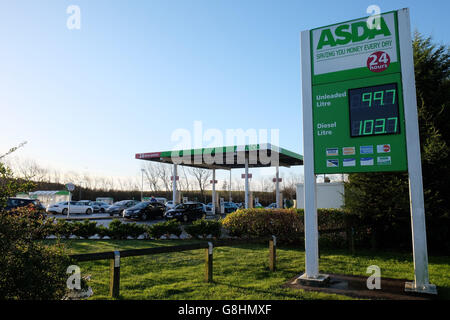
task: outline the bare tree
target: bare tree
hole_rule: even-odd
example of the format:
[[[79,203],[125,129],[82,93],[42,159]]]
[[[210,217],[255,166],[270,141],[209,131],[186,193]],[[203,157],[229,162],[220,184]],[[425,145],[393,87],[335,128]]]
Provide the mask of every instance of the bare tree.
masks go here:
[[[165,189],[165,191],[170,191],[171,189],[171,179],[172,173],[170,169],[170,166],[166,164],[161,163],[157,165],[157,170],[159,178],[163,185]]]
[[[192,168],[191,167],[190,172],[196,181],[201,193],[202,198],[204,198],[204,191],[206,187],[210,184],[210,180],[212,176],[212,174],[211,170],[209,170],[201,168]]]
[[[154,163],[150,162],[145,162],[145,163],[142,167],[143,171],[144,169],[144,174],[148,183],[150,187],[151,191],[155,192],[158,191],[159,187],[159,180],[160,182],[158,169]]]

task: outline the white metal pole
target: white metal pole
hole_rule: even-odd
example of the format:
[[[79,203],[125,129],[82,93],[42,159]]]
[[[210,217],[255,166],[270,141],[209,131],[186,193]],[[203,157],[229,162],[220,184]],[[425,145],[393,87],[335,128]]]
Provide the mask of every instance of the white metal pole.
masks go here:
[[[230,173],[229,188],[229,200],[231,203],[232,199],[232,172],[230,168]]]
[[[249,207],[249,183],[248,170],[249,162],[248,155],[246,155],[245,158],[245,208],[248,209]]]
[[[317,279],[319,275],[318,246],[318,230],[316,200],[316,178],[314,170],[314,148],[313,144],[314,132],[313,123],[312,100],[311,66],[310,45],[310,31],[303,31],[301,34],[301,64],[302,86],[303,127],[304,168],[305,183],[304,188],[304,219],[305,241],[305,273],[302,277],[308,279]]]
[[[69,190],[69,197],[68,206],[68,210],[67,217],[71,216],[70,215],[70,207],[71,197],[71,193]]]
[[[215,215],[216,211],[216,198],[215,181],[216,176],[215,171],[215,169],[211,169],[213,170],[213,174],[212,181],[213,179],[212,190],[212,214]]]
[[[428,261],[426,231],[421,159],[416,94],[414,67],[410,22],[409,9],[403,9],[398,11],[398,21],[400,45],[403,92],[406,133],[407,152],[407,156],[409,179],[410,201],[414,267],[415,277],[414,283],[405,283],[406,290],[411,291],[438,294],[434,285],[429,284],[428,267]]]
[[[279,179],[279,167],[277,164],[276,169],[276,208],[280,208],[280,196]]]
[[[173,191],[173,204],[175,205],[177,202],[177,185],[176,181],[177,173],[177,164],[173,164],[173,179],[172,183]]]
[[[144,181],[144,169],[141,169],[142,182],[141,187],[141,201],[143,201],[143,197]]]

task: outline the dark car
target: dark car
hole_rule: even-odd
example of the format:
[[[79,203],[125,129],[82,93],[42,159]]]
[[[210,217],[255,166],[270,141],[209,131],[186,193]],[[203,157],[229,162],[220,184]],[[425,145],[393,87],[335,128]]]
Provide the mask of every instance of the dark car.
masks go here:
[[[167,210],[163,217],[167,220],[175,219],[179,221],[186,222],[193,221],[202,218],[204,215],[204,204],[197,202],[190,202],[186,203],[180,204],[173,209]]]
[[[123,217],[128,219],[132,219],[147,220],[151,218],[163,217],[165,210],[165,205],[158,202],[141,202],[134,206],[123,211]]]
[[[35,199],[15,198],[8,198],[7,200],[7,204],[5,208],[5,211],[10,211],[17,208],[29,206],[33,207],[36,211],[37,214],[46,215],[45,212],[45,207],[41,204],[39,200]]]
[[[224,202],[224,210],[225,214],[231,213],[237,210],[238,210],[239,206],[232,202]]]
[[[122,200],[124,201],[119,201],[110,206],[106,211],[111,216],[116,215],[114,214],[122,215],[124,210],[132,207],[139,203],[139,201],[133,200]]]

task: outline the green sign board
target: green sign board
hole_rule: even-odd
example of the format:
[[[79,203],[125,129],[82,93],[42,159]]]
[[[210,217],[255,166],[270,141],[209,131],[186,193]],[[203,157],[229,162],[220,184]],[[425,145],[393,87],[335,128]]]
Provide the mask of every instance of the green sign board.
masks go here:
[[[322,174],[369,172],[407,171],[407,163],[404,109],[397,16],[397,12],[391,12],[380,15],[379,19],[368,20],[364,18],[310,30],[311,69],[314,158],[314,173]]]

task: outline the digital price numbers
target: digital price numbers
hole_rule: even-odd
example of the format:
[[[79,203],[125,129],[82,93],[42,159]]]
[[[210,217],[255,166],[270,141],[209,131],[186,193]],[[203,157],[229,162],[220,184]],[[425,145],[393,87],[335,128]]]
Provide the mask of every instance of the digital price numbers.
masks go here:
[[[398,96],[397,83],[392,84],[388,84],[355,89],[350,89],[348,94],[349,98],[350,131],[352,137],[372,136],[377,135],[400,134],[399,113]]]

